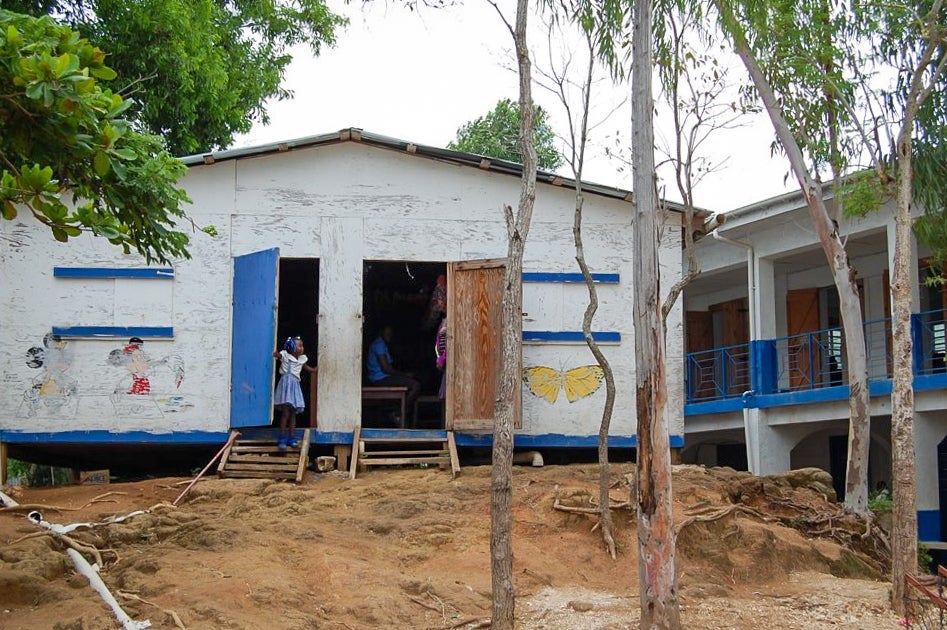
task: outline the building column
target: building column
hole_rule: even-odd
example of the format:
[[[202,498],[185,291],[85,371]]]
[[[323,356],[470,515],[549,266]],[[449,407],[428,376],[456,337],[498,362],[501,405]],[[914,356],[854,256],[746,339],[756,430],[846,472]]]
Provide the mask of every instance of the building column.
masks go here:
[[[767,413],[765,409],[744,409],[745,432],[747,447],[747,460],[749,471],[753,474],[759,476],[784,472],[791,470],[791,451],[795,443],[793,437],[783,430],[769,426],[767,420]]]
[[[776,286],[774,264],[773,259],[760,257],[754,254],[754,275],[751,295],[756,299],[753,307],[756,320],[754,340],[772,339],[777,337],[776,320]]]
[[[938,446],[945,438],[945,425],[944,421],[947,417],[947,412],[942,411],[916,412],[914,421],[915,429],[915,460],[919,540],[936,541],[940,540],[940,511],[947,508],[940,503],[940,494],[938,462]]]

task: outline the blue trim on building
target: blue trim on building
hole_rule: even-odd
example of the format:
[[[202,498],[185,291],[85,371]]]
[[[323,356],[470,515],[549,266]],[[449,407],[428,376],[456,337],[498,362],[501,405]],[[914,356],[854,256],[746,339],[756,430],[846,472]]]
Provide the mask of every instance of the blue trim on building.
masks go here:
[[[584,278],[581,273],[539,272],[522,272],[522,282],[527,283],[584,283]],[[620,281],[620,274],[616,273],[592,273],[593,282],[600,284],[618,284]]]
[[[694,403],[689,403],[684,405],[684,415],[694,415],[731,412],[743,410],[744,405],[741,398],[730,398],[725,399]]]
[[[48,432],[30,432],[18,430],[1,430],[0,441],[12,444],[29,444],[48,443],[63,444],[72,443],[93,444],[97,443],[106,444],[223,444],[228,438],[228,432],[194,431],[163,433],[152,433],[143,431],[115,432],[103,430]]]
[[[143,431],[113,432],[103,430],[48,432],[30,432],[18,430],[2,430],[0,434],[0,441],[12,444],[34,444],[45,443],[66,444],[71,443],[94,444],[221,444],[227,441],[228,432],[199,431],[164,433],[151,433]],[[572,436],[557,434],[514,434],[514,446],[520,448],[595,448],[598,444],[598,435]],[[441,439],[446,438],[446,430],[433,430],[363,429],[360,434],[364,438],[392,438],[403,437]],[[353,432],[326,432],[312,431],[310,440],[313,444],[352,444]],[[455,440],[458,446],[471,447],[492,445],[492,433],[455,433]],[[637,445],[636,436],[609,436],[609,446],[616,448],[632,448]],[[242,435],[249,438],[272,435],[275,429],[271,427],[252,427],[240,429]],[[671,448],[681,448],[684,444],[684,436],[672,435],[669,440]],[[302,436],[302,429],[297,429],[297,435]]]
[[[940,520],[940,510],[919,510],[917,514],[918,538],[919,541],[941,541]]]
[[[524,330],[522,334],[523,341],[575,342],[585,342],[584,332],[579,331],[526,331]],[[614,342],[616,343],[621,341],[621,333],[617,331],[606,331],[596,332],[592,331],[592,336],[595,341],[602,342]]]
[[[52,268],[54,277],[63,278],[75,278],[98,279],[121,278],[153,279],[174,280],[174,268],[123,268],[101,267],[56,267]]]
[[[770,408],[791,405],[819,403],[848,400],[849,394],[849,385],[838,385],[819,388],[764,394],[752,393],[746,396],[745,407],[752,408]],[[744,408],[744,402],[741,396],[703,402],[688,403],[684,405],[684,416],[731,412]],[[947,389],[947,372],[938,374],[922,375],[914,377],[914,391],[922,391]],[[892,390],[892,380],[881,380],[869,382],[869,392],[871,397],[890,395]]]
[[[140,326],[134,327],[108,326],[74,326],[66,327],[52,326],[52,333],[64,337],[90,337],[113,338],[128,338],[136,336],[143,338],[168,339],[175,337],[173,327],[144,327]]]

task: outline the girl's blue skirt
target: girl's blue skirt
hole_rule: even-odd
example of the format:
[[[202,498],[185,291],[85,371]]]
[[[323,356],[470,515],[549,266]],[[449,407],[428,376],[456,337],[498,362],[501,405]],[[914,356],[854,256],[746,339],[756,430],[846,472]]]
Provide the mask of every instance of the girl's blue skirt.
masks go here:
[[[296,411],[296,413],[301,413],[306,409],[299,378],[290,373],[281,376],[276,387],[274,398],[274,405],[291,405]]]

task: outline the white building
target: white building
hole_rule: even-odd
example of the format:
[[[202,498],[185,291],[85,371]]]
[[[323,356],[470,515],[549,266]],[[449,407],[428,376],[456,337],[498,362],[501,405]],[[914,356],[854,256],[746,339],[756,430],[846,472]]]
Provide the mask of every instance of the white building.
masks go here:
[[[727,213],[724,224],[697,244],[702,275],[687,288],[685,297],[686,347],[685,462],[728,465],[765,474],[813,465],[831,472],[839,492],[843,491],[847,453],[848,389],[838,298],[826,260],[801,195],[794,192]],[[919,251],[911,307],[913,314],[916,408],[915,423],[920,540],[944,540],[941,506],[947,505],[947,372],[944,361],[946,292],[925,285],[927,252]],[[892,205],[862,218],[844,218],[840,226],[861,292],[869,364],[872,420],[869,471],[869,487],[891,487],[890,427],[891,355],[889,278],[893,269],[894,211]]]
[[[291,142],[187,158],[190,169],[182,183],[194,203],[187,212],[198,226],[215,225],[219,237],[194,232],[190,259],[155,268],[100,239],[81,237],[63,246],[34,220],[0,221],[0,374],[0,440],[13,456],[57,448],[73,459],[99,452],[107,460],[110,447],[223,443],[230,428],[269,426],[272,412],[273,358],[278,339],[300,334],[319,375],[307,389],[307,417],[316,444],[350,444],[356,426],[395,430],[382,409],[362,404],[363,352],[383,322],[395,325],[394,355],[397,366],[419,372],[426,396],[436,396],[441,379],[434,366],[434,329],[423,320],[437,276],[447,274],[454,353],[449,359],[446,413],[430,402],[419,410],[426,430],[453,430],[459,447],[490,444],[502,269],[508,246],[503,206],[518,204],[519,166],[350,130]],[[579,332],[588,295],[576,268],[573,235],[574,183],[541,172],[524,261],[523,365],[526,377],[516,447],[595,447],[604,397],[595,375],[570,370],[595,363]],[[635,422],[632,299],[632,205],[628,191],[585,184],[584,249],[597,280],[601,305],[593,328],[612,364],[619,384],[612,429],[614,446],[633,446]],[[661,246],[663,284],[668,287],[680,277],[680,213],[669,212]],[[669,371],[671,446],[683,446],[683,374]],[[673,365],[683,363],[681,306],[669,317],[668,358]],[[586,379],[568,398],[564,383]]]

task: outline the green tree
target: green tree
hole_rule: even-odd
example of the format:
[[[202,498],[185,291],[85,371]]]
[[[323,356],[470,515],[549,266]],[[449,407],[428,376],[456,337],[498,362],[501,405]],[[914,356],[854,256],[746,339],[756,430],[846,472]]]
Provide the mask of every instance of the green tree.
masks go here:
[[[105,53],[50,17],[34,18],[0,9],[0,206],[4,220],[12,220],[25,209],[48,228],[61,243],[85,231],[103,237],[127,251],[135,249],[149,261],[167,262],[174,257],[187,257],[188,235],[175,229],[176,221],[186,219],[183,206],[189,199],[176,184],[187,168],[165,150],[161,138],[136,131],[135,124],[126,117],[132,104],[100,84],[115,79],[115,71],[104,64]]]
[[[448,144],[449,149],[482,155],[519,163],[523,163],[519,142],[521,118],[520,104],[509,99],[501,99],[491,112],[464,125],[457,130],[457,139]],[[562,164],[562,157],[555,147],[556,135],[549,124],[547,112],[540,106],[535,106],[534,146],[537,154],[537,163],[540,168],[546,170],[554,170]]]
[[[135,97],[134,113],[151,132],[164,137],[171,152],[179,156],[231,145],[234,135],[249,131],[254,122],[269,122],[264,102],[270,98],[288,98],[292,94],[281,85],[292,57],[288,47],[307,43],[316,55],[322,46],[334,44],[335,30],[346,22],[327,8],[323,0],[3,0],[6,8],[36,15],[49,14],[82,33],[91,43],[110,52],[109,63],[118,75],[106,84],[114,91]]]

